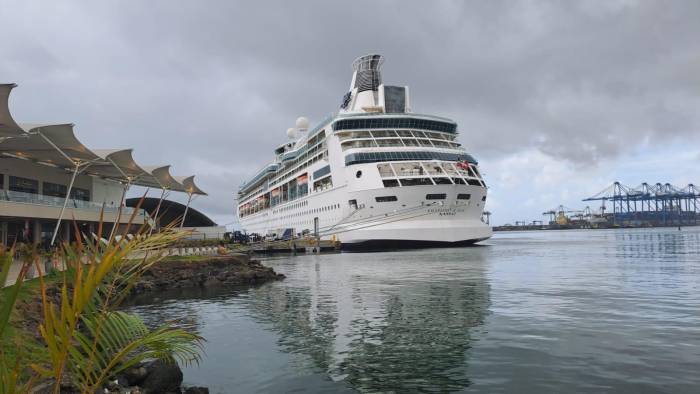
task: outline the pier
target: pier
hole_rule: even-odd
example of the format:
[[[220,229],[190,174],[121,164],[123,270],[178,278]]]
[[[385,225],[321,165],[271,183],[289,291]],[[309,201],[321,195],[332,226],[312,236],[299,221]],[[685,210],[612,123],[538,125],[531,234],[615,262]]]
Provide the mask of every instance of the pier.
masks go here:
[[[241,247],[241,250],[259,254],[278,253],[305,253],[328,252],[335,252],[340,251],[341,244],[339,241],[327,240],[322,240],[318,241],[312,238],[299,238],[301,239],[281,240],[268,240],[251,243]]]

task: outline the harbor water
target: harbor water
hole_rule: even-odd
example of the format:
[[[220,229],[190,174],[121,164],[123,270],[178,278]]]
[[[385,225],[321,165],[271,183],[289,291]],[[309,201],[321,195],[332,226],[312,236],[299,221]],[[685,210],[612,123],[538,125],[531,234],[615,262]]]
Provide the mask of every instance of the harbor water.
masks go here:
[[[152,324],[173,318],[207,338],[203,362],[185,369],[185,384],[208,386],[214,393],[297,392],[445,392],[528,393],[590,392],[643,393],[700,393],[700,227],[682,228],[545,231],[499,233],[481,246],[447,249],[269,257],[263,263],[288,276],[285,280],[251,288],[166,293],[137,302],[131,309],[142,314]]]

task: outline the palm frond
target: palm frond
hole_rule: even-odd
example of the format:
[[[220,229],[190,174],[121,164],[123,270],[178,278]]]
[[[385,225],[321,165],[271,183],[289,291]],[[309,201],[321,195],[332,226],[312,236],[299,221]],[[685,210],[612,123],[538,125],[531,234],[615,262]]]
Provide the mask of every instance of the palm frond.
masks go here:
[[[139,316],[122,312],[111,312],[106,314],[83,316],[81,320],[87,332],[77,332],[75,337],[80,346],[70,354],[72,374],[84,389],[98,388],[108,378],[136,365],[146,359],[154,358],[166,361],[178,361],[186,365],[200,361],[202,337],[181,329],[166,326],[150,331]]]

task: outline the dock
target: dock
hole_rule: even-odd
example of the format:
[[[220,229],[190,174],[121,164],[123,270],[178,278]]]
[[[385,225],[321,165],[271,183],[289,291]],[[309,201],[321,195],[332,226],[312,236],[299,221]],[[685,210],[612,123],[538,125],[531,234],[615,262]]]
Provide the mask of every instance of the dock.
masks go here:
[[[340,251],[341,244],[339,241],[327,240],[320,240],[320,242],[312,238],[300,238],[288,240],[270,240],[251,243],[242,248],[249,252],[262,254],[273,253],[304,253],[329,252],[336,252]]]

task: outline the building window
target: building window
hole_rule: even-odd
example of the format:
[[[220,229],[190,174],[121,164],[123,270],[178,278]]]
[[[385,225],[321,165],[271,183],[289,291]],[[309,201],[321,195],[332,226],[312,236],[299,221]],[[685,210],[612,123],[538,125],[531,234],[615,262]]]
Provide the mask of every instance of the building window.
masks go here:
[[[90,201],[90,191],[86,189],[78,188],[74,187],[71,189],[70,198],[71,198],[75,200],[86,201]]]
[[[377,196],[379,197],[375,197],[376,202],[390,202],[397,201],[397,197],[395,196]]]
[[[471,194],[467,194],[461,193],[457,195],[457,199],[460,200],[469,200],[471,198]]]
[[[19,192],[29,193],[34,194],[38,194],[38,181],[36,180],[13,176],[10,176],[9,183],[9,190]]]
[[[446,195],[445,193],[442,193],[438,194],[427,194],[426,197],[427,200],[442,200],[446,199]]]
[[[49,196],[65,198],[67,191],[67,186],[48,182],[44,182],[43,185],[42,195]]]

